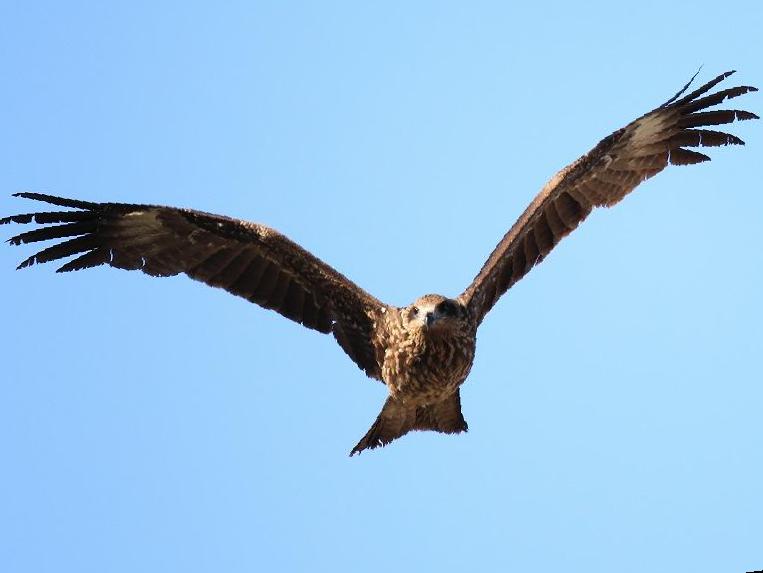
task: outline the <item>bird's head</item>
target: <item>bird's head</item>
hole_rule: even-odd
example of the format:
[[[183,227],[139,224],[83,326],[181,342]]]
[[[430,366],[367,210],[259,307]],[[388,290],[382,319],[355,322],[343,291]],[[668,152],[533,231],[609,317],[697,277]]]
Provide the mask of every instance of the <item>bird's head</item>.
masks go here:
[[[403,317],[409,330],[425,330],[433,334],[446,333],[458,329],[464,329],[468,322],[468,314],[466,309],[459,301],[445,297],[441,295],[430,294],[421,297],[403,309]]]

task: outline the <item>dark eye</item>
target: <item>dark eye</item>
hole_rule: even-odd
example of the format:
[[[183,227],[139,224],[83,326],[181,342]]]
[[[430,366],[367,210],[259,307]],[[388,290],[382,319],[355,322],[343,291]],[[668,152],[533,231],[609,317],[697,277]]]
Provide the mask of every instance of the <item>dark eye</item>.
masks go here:
[[[442,302],[438,306],[438,311],[442,314],[446,316],[456,316],[458,312],[458,308],[454,302],[447,300]]]
[[[411,315],[413,316],[417,316],[419,312],[419,308],[415,306],[414,305],[411,309]]]

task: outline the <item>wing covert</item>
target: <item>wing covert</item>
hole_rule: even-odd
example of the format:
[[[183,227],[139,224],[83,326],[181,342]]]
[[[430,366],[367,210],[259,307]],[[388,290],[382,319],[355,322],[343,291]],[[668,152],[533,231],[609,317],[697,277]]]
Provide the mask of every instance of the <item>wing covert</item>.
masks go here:
[[[333,334],[344,351],[371,377],[381,378],[373,343],[374,319],[383,304],[325,263],[283,235],[266,226],[198,211],[150,205],[87,202],[35,193],[20,193],[15,195],[77,210],[30,213],[0,219],[0,223],[36,223],[44,226],[16,235],[8,241],[14,245],[60,239],[64,240],[42,250],[23,261],[18,268],[75,256],[56,271],[63,272],[79,270],[105,264],[118,268],[141,271],[151,276],[170,276],[182,273],[194,279],[237,295],[317,331]]]
[[[710,160],[709,156],[686,148],[699,146],[744,145],[743,140],[731,134],[702,128],[741,120],[758,119],[756,115],[747,111],[732,109],[702,111],[725,101],[757,90],[750,86],[737,86],[706,95],[714,87],[733,73],[725,72],[685,96],[691,81],[670,100],[603,139],[591,151],[557,173],[543,188],[495,248],[471,284],[460,296],[460,300],[467,305],[477,321],[481,322],[503,293],[521,279],[588,216],[595,207],[611,206],[617,203],[640,183],[662,171],[668,165],[687,165]]]

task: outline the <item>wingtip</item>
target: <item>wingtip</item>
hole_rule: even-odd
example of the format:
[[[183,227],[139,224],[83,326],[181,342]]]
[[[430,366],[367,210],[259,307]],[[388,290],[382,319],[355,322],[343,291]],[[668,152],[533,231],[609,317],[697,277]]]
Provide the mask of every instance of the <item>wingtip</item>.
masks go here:
[[[26,268],[27,268],[35,264],[36,260],[36,255],[35,257],[34,255],[30,257],[21,262],[16,268],[16,270],[20,270]]]
[[[737,73],[737,69],[733,69],[722,73],[716,78],[718,82],[720,82]]]
[[[62,207],[73,208],[85,210],[89,210],[97,208],[100,204],[87,201],[67,198],[48,194],[24,191],[12,194],[12,196],[26,199],[38,201]]]
[[[42,194],[27,191],[23,191],[21,192],[17,192],[12,194],[12,197],[15,197],[29,199],[33,199],[33,200],[40,196]]]

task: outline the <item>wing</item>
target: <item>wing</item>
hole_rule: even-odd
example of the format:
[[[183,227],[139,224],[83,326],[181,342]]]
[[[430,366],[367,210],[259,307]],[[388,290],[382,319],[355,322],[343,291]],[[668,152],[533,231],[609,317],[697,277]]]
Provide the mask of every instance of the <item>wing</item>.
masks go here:
[[[734,71],[723,74],[685,96],[691,81],[669,101],[605,138],[588,153],[556,174],[543,188],[497,246],[471,284],[460,296],[460,300],[467,305],[479,323],[502,295],[545,257],[559,241],[577,227],[590,213],[594,207],[611,206],[617,203],[640,183],[662,171],[668,164],[683,165],[698,163],[710,160],[708,156],[685,147],[739,145],[745,143],[736,136],[702,127],[730,123],[736,120],[758,119],[754,113],[734,109],[701,111],[727,100],[758,89],[748,86],[735,87],[704,95]]]
[[[118,268],[141,271],[151,276],[169,276],[181,273],[212,286],[220,288],[278,313],[309,328],[325,333],[332,333],[342,348],[369,376],[381,379],[373,344],[373,323],[383,304],[326,264],[281,234],[265,226],[192,210],[148,205],[87,202],[34,193],[19,193],[18,196],[76,210],[22,214],[0,219],[0,224],[34,222],[46,226],[12,237],[9,242],[16,245],[34,242],[68,238],[41,251],[23,261],[18,268],[78,255],[62,266],[56,272],[74,271],[106,264]]]

